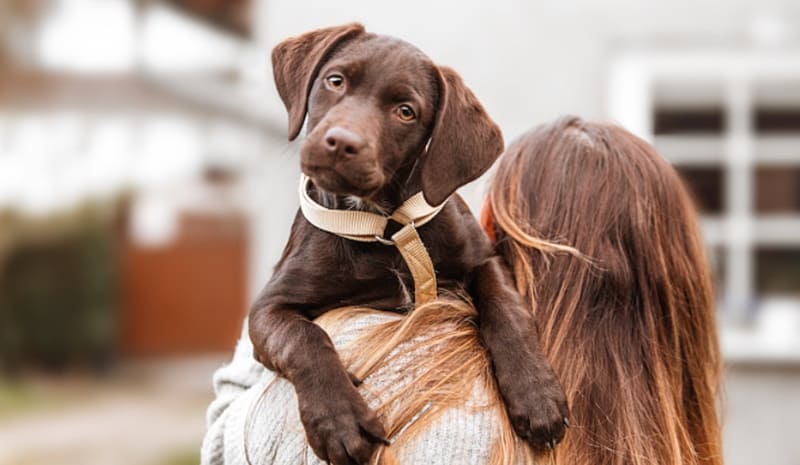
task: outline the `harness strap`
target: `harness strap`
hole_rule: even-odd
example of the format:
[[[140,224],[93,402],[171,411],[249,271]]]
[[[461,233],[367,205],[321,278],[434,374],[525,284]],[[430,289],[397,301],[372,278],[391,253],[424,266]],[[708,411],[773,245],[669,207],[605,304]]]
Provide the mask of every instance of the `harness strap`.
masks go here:
[[[309,178],[302,174],[299,189],[300,207],[305,218],[318,229],[352,240],[362,242],[378,242],[397,246],[413,277],[415,292],[415,304],[419,305],[436,299],[437,293],[437,283],[432,261],[416,229],[425,224],[437,215],[447,202],[437,206],[428,205],[421,191],[413,195],[388,217],[373,212],[328,209],[317,203],[308,195]],[[405,226],[395,233],[390,240],[384,238],[385,231],[389,218]]]
[[[413,223],[409,223],[393,235],[392,239],[405,261],[411,272],[414,282],[415,304],[421,304],[435,300],[437,296],[437,285],[435,271],[430,257]]]

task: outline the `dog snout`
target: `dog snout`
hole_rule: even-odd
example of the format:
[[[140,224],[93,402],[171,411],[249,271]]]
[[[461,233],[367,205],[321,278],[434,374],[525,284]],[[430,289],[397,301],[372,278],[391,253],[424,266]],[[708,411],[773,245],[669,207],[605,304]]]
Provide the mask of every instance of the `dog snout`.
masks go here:
[[[333,127],[328,129],[324,136],[323,143],[326,149],[330,154],[340,156],[346,156],[351,157],[357,155],[363,150],[366,145],[364,137],[350,130],[340,127]]]

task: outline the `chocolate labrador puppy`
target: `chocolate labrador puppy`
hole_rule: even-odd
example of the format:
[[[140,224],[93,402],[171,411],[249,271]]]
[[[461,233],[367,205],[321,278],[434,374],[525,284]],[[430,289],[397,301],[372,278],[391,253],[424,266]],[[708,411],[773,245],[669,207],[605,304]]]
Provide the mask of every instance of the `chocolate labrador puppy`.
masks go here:
[[[309,193],[315,201],[331,209],[360,209],[387,214],[421,189],[428,204],[448,203],[434,219],[418,229],[434,264],[440,289],[469,292],[479,312],[480,335],[490,354],[497,382],[515,431],[536,449],[551,448],[563,437],[568,411],[563,391],[538,346],[536,325],[515,287],[510,271],[492,252],[490,243],[464,201],[454,193],[457,188],[483,174],[504,149],[501,132],[454,70],[438,66],[412,45],[394,38],[368,33],[358,24],[316,30],[281,42],[272,52],[275,83],[289,115],[289,140],[296,139],[307,116],[307,136],[301,147],[301,170],[313,180]],[[248,327],[258,360],[293,383],[297,393],[300,415],[311,447],[320,458],[338,465],[367,464],[378,442],[386,442],[384,428],[358,392],[326,333],[310,320],[333,308],[352,305],[366,306],[395,312],[411,310],[413,279],[398,250],[380,243],[354,242],[315,228],[298,210],[286,248],[272,276],[252,308]]]

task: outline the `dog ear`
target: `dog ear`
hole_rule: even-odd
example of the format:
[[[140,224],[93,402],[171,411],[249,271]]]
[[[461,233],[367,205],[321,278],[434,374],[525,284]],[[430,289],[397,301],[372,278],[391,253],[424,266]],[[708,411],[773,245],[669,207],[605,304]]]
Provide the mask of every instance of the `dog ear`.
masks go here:
[[[307,100],[312,86],[319,70],[337,46],[364,33],[364,28],[361,24],[353,23],[335,27],[318,29],[283,41],[273,48],[271,56],[274,79],[278,92],[287,110],[289,119],[288,136],[290,141],[297,137],[303,125],[307,109]]]
[[[423,192],[426,201],[431,205],[438,205],[443,202],[461,186],[477,178],[487,170],[503,151],[504,145],[502,134],[498,126],[493,122],[472,92],[467,88],[458,74],[450,68],[438,66],[437,71],[440,92],[438,110],[427,153],[423,157],[421,172]]]

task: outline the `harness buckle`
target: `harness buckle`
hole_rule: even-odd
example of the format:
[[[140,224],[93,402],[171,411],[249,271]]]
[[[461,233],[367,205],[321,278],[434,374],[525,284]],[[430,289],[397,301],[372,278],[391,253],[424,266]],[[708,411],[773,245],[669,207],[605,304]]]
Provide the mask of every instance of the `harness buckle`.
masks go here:
[[[381,236],[375,234],[374,238],[380,243],[384,245],[394,246],[396,244],[393,240],[387,239]]]
[[[387,245],[394,246],[398,244],[394,240],[388,239],[384,237],[379,235],[375,235],[374,238],[383,245]],[[413,229],[416,227],[413,220],[412,220],[405,224],[401,223],[394,219],[390,217],[388,220],[397,224],[401,227],[408,226],[410,225]]]

